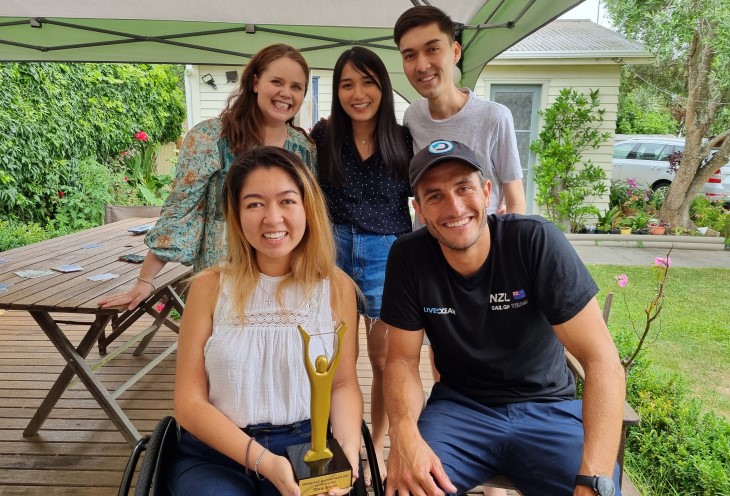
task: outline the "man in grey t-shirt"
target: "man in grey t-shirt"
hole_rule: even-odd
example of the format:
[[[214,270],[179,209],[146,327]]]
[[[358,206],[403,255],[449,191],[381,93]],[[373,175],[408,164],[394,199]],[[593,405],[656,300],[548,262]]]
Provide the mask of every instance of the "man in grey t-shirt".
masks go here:
[[[399,18],[394,30],[394,39],[401,53],[404,71],[411,84],[424,99],[416,101],[409,106],[404,115],[404,122],[414,138],[414,153],[437,139],[460,141],[475,151],[480,160],[485,178],[490,180],[492,184],[489,213],[525,213],[525,197],[522,182],[522,173],[516,141],[512,116],[508,108],[498,103],[478,99],[471,90],[458,88],[453,80],[454,66],[461,56],[461,48],[454,38],[454,23],[446,14],[434,7],[421,6],[410,9]]]

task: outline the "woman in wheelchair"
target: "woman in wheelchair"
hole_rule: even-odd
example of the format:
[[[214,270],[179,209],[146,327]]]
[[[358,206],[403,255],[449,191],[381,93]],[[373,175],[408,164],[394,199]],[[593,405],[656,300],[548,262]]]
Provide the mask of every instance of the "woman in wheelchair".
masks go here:
[[[290,462],[283,456],[288,445],[310,442],[310,385],[305,367],[303,343],[296,325],[300,325],[311,336],[310,357],[331,356],[337,347],[340,354],[331,392],[330,420],[333,435],[339,442],[357,477],[362,415],[362,399],[355,368],[357,355],[356,290],[353,282],[335,265],[335,249],[324,199],[311,172],[297,156],[280,148],[264,146],[244,152],[233,164],[225,179],[223,208],[226,219],[228,251],[226,264],[199,273],[192,282],[180,330],[174,398],[175,418],[185,430],[168,473],[168,483],[173,495],[299,495]],[[334,326],[343,321],[349,329],[339,343]],[[332,491],[328,493],[340,495],[347,491]]]

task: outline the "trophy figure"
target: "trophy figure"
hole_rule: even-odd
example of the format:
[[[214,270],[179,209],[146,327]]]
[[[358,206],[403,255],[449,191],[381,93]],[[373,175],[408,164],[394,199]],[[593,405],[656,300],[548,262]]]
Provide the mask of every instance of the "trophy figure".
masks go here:
[[[346,488],[351,487],[352,469],[341,448],[335,439],[327,439],[332,384],[340,356],[340,345],[347,329],[346,323],[340,322],[335,330],[337,338],[331,359],[324,355],[317,356],[313,364],[309,354],[311,337],[301,326],[297,326],[304,342],[304,362],[310,384],[311,400],[311,443],[289,446],[286,451],[299,484],[301,496],[307,496],[323,493],[333,487]]]

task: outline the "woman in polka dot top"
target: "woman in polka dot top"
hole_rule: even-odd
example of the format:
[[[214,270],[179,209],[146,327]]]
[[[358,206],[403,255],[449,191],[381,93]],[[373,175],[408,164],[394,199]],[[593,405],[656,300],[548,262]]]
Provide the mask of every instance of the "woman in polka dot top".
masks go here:
[[[318,178],[326,197],[337,245],[337,263],[358,285],[364,296],[358,312],[364,317],[367,332],[368,354],[373,370],[371,397],[372,431],[382,478],[386,475],[383,460],[383,450],[388,424],[383,400],[382,377],[387,351],[386,327],[379,319],[386,262],[390,247],[398,235],[410,232],[412,223],[408,206],[411,191],[408,181],[408,166],[412,153],[412,139],[407,129],[396,122],[392,86],[385,66],[376,53],[361,47],[353,47],[343,53],[335,64],[333,79],[333,101],[330,118],[317,123],[312,131],[318,154]],[[364,474],[366,484],[370,480],[369,469]]]

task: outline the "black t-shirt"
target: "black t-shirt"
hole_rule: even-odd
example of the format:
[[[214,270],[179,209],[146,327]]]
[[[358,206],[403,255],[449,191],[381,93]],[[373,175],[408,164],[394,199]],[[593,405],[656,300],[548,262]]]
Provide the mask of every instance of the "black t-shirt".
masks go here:
[[[381,317],[385,323],[406,330],[424,329],[431,342],[437,367],[445,384],[487,406],[527,401],[553,401],[573,398],[575,394],[574,380],[567,367],[563,347],[551,326],[564,323],[576,315],[597,293],[598,287],[565,236],[552,224],[540,216],[510,215],[488,216],[491,241],[490,253],[481,269],[473,277],[465,278],[449,266],[436,239],[424,228],[397,239],[391,249],[387,265]]]

